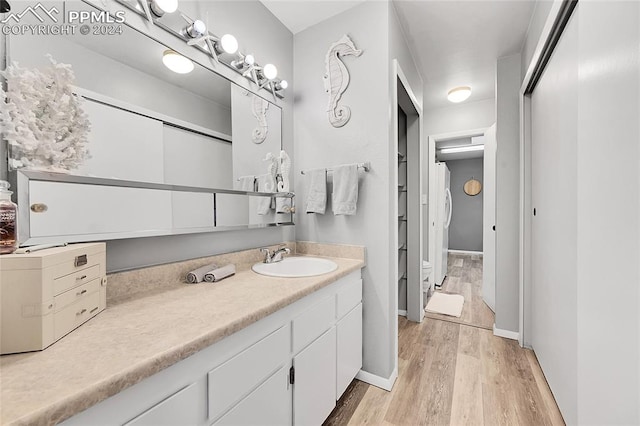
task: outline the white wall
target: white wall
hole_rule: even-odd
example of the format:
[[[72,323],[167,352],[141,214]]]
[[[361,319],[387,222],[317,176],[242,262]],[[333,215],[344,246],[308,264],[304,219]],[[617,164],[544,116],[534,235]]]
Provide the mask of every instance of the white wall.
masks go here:
[[[521,52],[521,77],[523,78],[532,59],[537,43],[547,19],[553,3],[553,0],[537,0],[535,6],[529,25],[524,43]]]
[[[387,42],[388,5],[383,2],[367,2],[296,34],[294,40],[296,87],[296,103],[294,127],[296,150],[294,174],[299,175],[301,170],[365,161],[371,161],[371,172],[361,174],[357,216],[333,216],[329,202],[326,215],[305,214],[306,182],[303,178],[296,188],[298,210],[296,230],[297,240],[357,244],[367,246],[367,266],[363,272],[363,288],[364,348],[363,370],[387,379],[393,370],[392,350],[392,328],[395,305],[391,311],[389,246],[390,234],[388,206],[389,202],[389,111]],[[328,122],[326,109],[327,99],[322,78],[325,72],[325,55],[330,45],[341,38],[346,33],[363,53],[360,57],[350,56],[343,59],[350,73],[350,83],[339,104],[351,107],[351,119],[343,128],[335,128]]]
[[[502,330],[519,332],[519,219],[520,197],[520,144],[519,109],[520,69],[521,59],[519,54],[498,59],[497,65],[496,90],[496,241],[496,311],[495,327]]]
[[[474,178],[483,184],[483,158],[446,161],[450,171],[452,204],[454,207],[452,211],[451,223],[449,227],[449,248],[455,250],[476,251],[483,252],[483,204],[484,190],[472,197],[464,192],[464,185],[470,179]]]

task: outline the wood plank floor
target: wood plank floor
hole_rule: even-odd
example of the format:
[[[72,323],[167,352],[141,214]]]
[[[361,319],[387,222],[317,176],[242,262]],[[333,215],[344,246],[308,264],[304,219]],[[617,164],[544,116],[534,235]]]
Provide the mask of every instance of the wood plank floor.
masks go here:
[[[461,317],[459,318],[433,313],[424,313],[428,318],[439,319],[463,324],[472,325],[492,330],[495,319],[494,313],[484,302],[482,296],[482,255],[476,255],[456,254],[450,253],[448,256],[448,268],[447,277],[444,282],[442,288],[436,291],[447,293],[460,294],[464,296],[465,300]]]
[[[451,283],[445,290],[465,295],[463,315],[457,323],[455,318],[443,316],[445,320],[430,315],[419,325],[399,316],[399,375],[391,393],[355,379],[324,424],[328,426],[365,425],[563,425],[564,422],[533,352],[519,347],[516,341],[495,337],[490,329],[493,324],[493,314],[482,301],[480,290],[481,280],[477,275],[482,266],[480,258],[467,257],[455,255],[449,267]],[[491,316],[485,311],[475,312],[485,307]]]

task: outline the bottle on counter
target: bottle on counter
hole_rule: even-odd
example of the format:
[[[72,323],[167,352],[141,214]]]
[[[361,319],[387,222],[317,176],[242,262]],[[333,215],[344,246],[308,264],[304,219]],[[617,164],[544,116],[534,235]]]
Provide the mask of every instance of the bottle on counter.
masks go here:
[[[18,248],[17,227],[17,205],[11,201],[11,196],[12,192],[8,190],[10,186],[9,182],[0,180],[0,254],[7,254],[12,253]]]

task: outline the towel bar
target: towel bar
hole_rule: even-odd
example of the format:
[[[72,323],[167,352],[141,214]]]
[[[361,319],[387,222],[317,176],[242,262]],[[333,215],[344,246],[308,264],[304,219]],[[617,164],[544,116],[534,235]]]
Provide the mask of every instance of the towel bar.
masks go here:
[[[361,168],[366,172],[368,172],[369,171],[371,167],[371,163],[369,162],[364,162],[362,163],[357,163],[357,167],[360,168]],[[333,168],[326,168],[327,172],[333,171]],[[301,174],[304,175],[305,173],[304,169],[303,171],[302,169]]]

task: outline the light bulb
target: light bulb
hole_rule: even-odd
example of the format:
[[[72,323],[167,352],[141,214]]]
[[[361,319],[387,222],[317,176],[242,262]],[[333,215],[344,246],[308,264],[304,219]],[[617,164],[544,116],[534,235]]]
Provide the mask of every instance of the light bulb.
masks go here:
[[[178,0],[151,0],[150,4],[152,12],[157,16],[160,17],[165,13],[172,13],[176,11],[178,7]]]
[[[275,79],[277,76],[277,69],[275,65],[271,64],[266,64],[263,69],[263,74],[266,79],[271,80]]]
[[[194,68],[193,62],[189,59],[183,56],[172,50],[165,50],[163,54],[163,62],[166,67],[172,71],[181,74],[186,74],[191,72]]]
[[[467,99],[471,94],[471,87],[467,86],[462,86],[451,89],[448,93],[447,97],[450,102],[457,103],[461,102]]]
[[[252,65],[255,63],[255,59],[253,55],[249,54],[247,54],[244,58],[244,63],[248,65]]]
[[[221,38],[219,43],[221,48],[225,53],[232,54],[236,53],[238,50],[238,41],[233,35],[229,34],[224,34]]]
[[[276,89],[279,90],[284,90],[288,88],[288,83],[286,80],[282,80],[276,85]]]
[[[192,38],[198,38],[203,36],[206,34],[207,30],[206,26],[204,22],[200,20],[195,20],[193,23],[188,26],[185,30],[186,34],[190,36]]]

